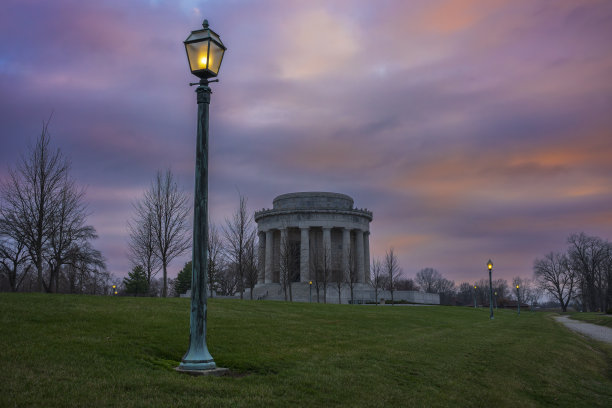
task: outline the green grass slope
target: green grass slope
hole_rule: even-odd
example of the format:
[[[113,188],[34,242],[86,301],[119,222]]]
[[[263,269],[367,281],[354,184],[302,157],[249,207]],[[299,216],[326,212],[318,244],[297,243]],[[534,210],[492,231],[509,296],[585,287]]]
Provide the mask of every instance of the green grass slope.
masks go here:
[[[173,371],[188,347],[189,299],[123,298],[27,294],[0,294],[0,406],[47,407],[87,406],[106,407],[312,407],[422,407],[451,406],[455,407],[612,406],[612,348],[569,332],[543,313],[499,311],[491,322],[487,310],[455,307],[387,307],[209,300],[208,346],[218,365],[232,369],[233,377],[193,377]]]
[[[612,328],[612,315],[592,312],[588,313],[580,313],[576,312],[571,314],[570,313],[570,318],[583,321],[589,323],[605,326]]]

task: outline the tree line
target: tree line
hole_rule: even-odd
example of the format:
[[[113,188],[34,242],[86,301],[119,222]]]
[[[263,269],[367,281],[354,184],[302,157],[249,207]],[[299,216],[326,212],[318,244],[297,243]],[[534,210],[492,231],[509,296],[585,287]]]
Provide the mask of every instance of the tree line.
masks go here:
[[[192,261],[187,262],[174,280],[168,278],[167,267],[176,258],[188,252],[192,247],[192,232],[190,228],[189,217],[191,208],[186,194],[180,191],[171,171],[167,169],[163,174],[159,170],[151,185],[140,200],[134,204],[134,215],[129,224],[129,257],[132,264],[132,270],[124,280],[122,289],[124,293],[145,296],[179,296],[191,288]],[[250,297],[258,278],[257,257],[257,236],[252,214],[247,210],[247,198],[239,193],[239,202],[235,211],[219,229],[216,224],[209,221],[208,225],[207,244],[208,292],[210,296],[232,296],[238,292],[243,299],[246,288],[250,288]],[[159,272],[163,272],[161,279],[155,279]]]
[[[598,311],[612,313],[612,244],[602,238],[581,233],[570,234],[567,240],[567,248],[565,252],[551,252],[534,261],[534,276],[540,288],[557,301],[564,313],[570,304],[573,304],[574,308],[581,311]]]
[[[116,278],[107,271],[104,256],[92,245],[97,236],[95,228],[87,223],[89,213],[85,200],[85,189],[79,186],[71,174],[71,162],[59,149],[52,148],[48,121],[43,123],[40,135],[0,183],[0,290],[74,293],[107,294]],[[187,263],[175,279],[168,279],[168,266],[176,258],[188,252],[192,244],[190,224],[191,205],[188,194],[180,190],[170,169],[157,173],[149,188],[134,205],[134,216],[128,223],[129,236],[127,249],[132,268],[123,282],[122,292],[143,295],[177,296],[185,292],[191,285],[191,263]],[[566,252],[551,252],[534,261],[533,279],[514,278],[510,286],[506,280],[498,279],[493,282],[496,305],[503,306],[515,302],[535,304],[546,295],[555,300],[565,312],[570,304],[582,311],[610,311],[612,307],[612,244],[602,238],[580,233],[569,235]],[[207,245],[209,295],[231,296],[239,293],[241,300],[248,288],[252,300],[254,287],[258,280],[258,251],[257,232],[252,213],[247,210],[247,198],[239,193],[237,209],[220,227],[209,222]],[[457,285],[433,268],[424,268],[412,279],[404,276],[394,249],[390,248],[381,259],[374,259],[371,264],[369,284],[374,288],[377,301],[379,291],[389,291],[393,303],[395,290],[409,290],[440,294],[441,304],[456,305],[489,305],[488,279],[484,278],[476,282],[462,282]],[[353,251],[348,251],[349,262],[346,270],[332,271],[330,249],[318,239],[310,248],[310,271],[317,302],[326,301],[328,290],[336,290],[340,303],[343,288],[348,287],[353,301],[353,290],[358,280]],[[299,277],[299,248],[285,238],[280,245],[280,282],[286,300],[292,301],[292,285]],[[514,289],[517,284],[521,289],[517,294]]]
[[[97,237],[95,228],[87,223],[89,213],[85,201],[85,189],[79,186],[71,174],[71,161],[58,149],[52,149],[49,131],[49,120],[42,124],[41,134],[21,157],[16,166],[8,169],[8,176],[0,184],[0,290],[99,294],[107,292],[112,278],[106,269],[105,261],[101,253],[93,247],[93,242]]]
[[[374,259],[370,268],[371,275],[370,284],[375,290],[376,301],[380,301],[378,293],[384,290],[388,291],[391,296],[390,302],[394,302],[394,291],[418,291],[440,295],[440,304],[444,305],[467,306],[489,306],[490,298],[489,282],[488,277],[474,282],[462,282],[458,284],[446,278],[436,269],[429,267],[419,270],[413,279],[405,276],[398,263],[397,257],[391,247],[382,259]],[[535,305],[542,298],[542,291],[535,281],[516,276],[510,285],[506,279],[497,279],[492,281],[494,301],[498,307],[515,307],[517,300],[523,304]],[[518,294],[513,289],[518,284],[521,288]]]

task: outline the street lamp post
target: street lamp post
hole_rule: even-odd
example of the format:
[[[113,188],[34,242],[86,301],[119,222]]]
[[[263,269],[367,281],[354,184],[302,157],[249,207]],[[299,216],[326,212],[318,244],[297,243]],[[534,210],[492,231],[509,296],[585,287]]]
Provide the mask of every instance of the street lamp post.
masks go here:
[[[477,286],[475,284],[474,289],[474,308],[477,308],[476,295]]]
[[[497,312],[497,292],[495,292],[494,294],[495,298],[494,296],[495,304],[495,309]]]
[[[490,295],[490,319],[494,319],[493,304],[493,297],[492,292],[493,294],[492,287],[492,274],[493,264],[491,260],[489,260],[487,264],[487,266],[489,271],[489,275]]]
[[[309,281],[309,302],[312,303],[312,281]]]
[[[191,73],[200,78],[199,83],[189,85],[199,85],[196,89],[198,110],[195,179],[193,238],[190,330],[189,347],[177,370],[186,372],[203,374],[214,373],[228,370],[217,368],[215,363],[207,348],[206,339],[208,260],[207,240],[208,236],[208,153],[209,109],[211,90],[207,84],[218,81],[209,79],[217,76],[223,56],[226,48],[221,41],[219,35],[209,28],[208,21],[204,20],[203,29],[193,31],[184,42]]]
[[[516,285],[517,297],[517,305],[518,315],[520,315],[520,303],[519,288],[519,284]]]

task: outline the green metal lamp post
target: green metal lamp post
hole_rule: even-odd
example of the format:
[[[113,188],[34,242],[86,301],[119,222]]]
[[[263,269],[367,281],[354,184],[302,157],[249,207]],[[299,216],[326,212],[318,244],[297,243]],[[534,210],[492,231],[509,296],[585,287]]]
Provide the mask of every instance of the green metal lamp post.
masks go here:
[[[520,315],[520,301],[519,290],[519,286],[517,283],[516,287],[517,295],[517,305],[518,315]]]
[[[487,264],[487,266],[489,271],[489,275],[490,295],[490,319],[494,319],[493,305],[493,301],[492,278],[492,274],[493,264],[491,260],[489,260]]]
[[[312,281],[309,281],[309,303],[312,303]]]
[[[217,33],[209,29],[208,21],[204,20],[203,29],[192,31],[188,38],[184,41],[191,73],[200,78],[199,83],[189,85],[199,85],[196,89],[198,109],[196,155],[195,188],[193,238],[193,254],[191,296],[190,334],[189,347],[178,368],[179,371],[196,372],[203,372],[216,369],[216,365],[208,350],[206,342],[208,257],[207,243],[208,235],[208,148],[210,89],[208,84],[219,80],[209,80],[218,74],[221,62],[226,49]]]
[[[474,289],[474,308],[477,308],[476,295],[477,286],[475,284]]]

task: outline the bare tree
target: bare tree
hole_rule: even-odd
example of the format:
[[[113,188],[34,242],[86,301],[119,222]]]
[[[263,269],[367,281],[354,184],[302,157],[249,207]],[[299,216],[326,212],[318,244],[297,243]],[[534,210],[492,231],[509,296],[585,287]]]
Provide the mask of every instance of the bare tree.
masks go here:
[[[570,266],[567,256],[563,254],[550,252],[542,259],[537,259],[534,263],[534,276],[540,287],[542,288],[557,300],[561,306],[563,312],[567,312],[567,307],[573,296],[577,279],[575,272]]]
[[[279,255],[280,261],[279,278],[283,292],[284,292],[285,300],[293,301],[292,283],[299,277],[299,263],[300,250],[298,246],[289,240],[289,231],[284,224],[282,229],[287,233],[281,233],[280,251]],[[258,278],[255,274],[254,279]]]
[[[135,204],[137,213],[136,218],[141,223],[147,223],[148,218],[151,217],[155,246],[155,255],[160,262],[163,273],[163,283],[162,296],[167,298],[167,267],[174,258],[181,255],[191,248],[191,237],[189,231],[188,217],[190,208],[188,201],[188,197],[185,193],[178,190],[178,186],[174,179],[172,172],[168,168],[163,175],[159,170],[149,189],[145,192],[142,200]]]
[[[257,283],[258,279],[258,254],[256,249],[257,247],[257,243],[255,239],[256,234],[254,234],[247,242],[245,250],[244,259],[244,272],[245,284],[249,287],[250,291],[250,300],[253,300],[253,294],[254,288]]]
[[[314,244],[311,243],[310,248],[310,269],[311,277],[314,276],[313,282],[314,281],[317,297],[317,302],[320,303],[320,290],[323,290],[323,303],[326,303],[327,297],[327,290],[331,273],[331,255],[326,247],[319,240],[315,240]]]
[[[334,285],[338,295],[338,303],[340,304],[342,303],[341,298],[342,288],[346,282],[346,278],[345,275],[341,269],[334,273],[335,277]],[[352,301],[352,297],[351,295],[351,299]]]
[[[401,278],[403,279],[398,279],[396,283],[396,290],[411,291],[417,291],[419,290],[419,286],[415,283],[413,279],[407,278]]]
[[[435,269],[431,268],[424,268],[419,271],[416,275],[416,283],[420,286],[421,290],[427,293],[438,293],[437,290],[439,285],[439,281],[443,278],[441,274]]]
[[[503,279],[498,279],[492,282],[493,286],[494,295],[495,297],[495,292],[497,293],[496,297],[497,301],[504,300],[508,298],[509,297],[510,289],[507,280]]]
[[[476,286],[475,291],[476,298],[479,305],[489,305],[489,297],[490,293],[489,286],[489,282],[488,278],[484,278],[477,281],[474,285]]]
[[[29,148],[28,154],[22,157],[16,169],[9,169],[9,179],[1,186],[2,204],[0,208],[0,231],[14,241],[15,247],[27,250],[28,256],[37,271],[38,291],[59,291],[59,280],[62,266],[77,261],[80,248],[96,237],[94,228],[85,224],[88,215],[84,201],[85,191],[79,188],[70,176],[70,163],[59,150],[51,151],[48,127],[49,121],[43,124],[41,135],[34,145]]]
[[[208,249],[208,274],[209,296],[213,297],[219,280],[223,278],[221,275],[225,267],[224,251],[223,242],[219,235],[216,225],[209,221],[208,239],[207,243]]]
[[[146,207],[139,207],[138,204],[134,205],[137,215],[128,223],[129,235],[129,240],[128,244],[129,250],[129,258],[133,267],[142,266],[145,272],[150,287],[152,279],[156,276],[161,267],[161,263],[160,258],[156,256],[156,243],[154,227],[154,218],[152,213],[139,210],[146,210]]]
[[[473,301],[473,285],[468,282],[462,282],[459,286],[457,292],[457,296],[459,304],[464,305],[470,305]]]
[[[217,276],[217,280],[216,287],[218,290],[218,294],[222,296],[233,296],[237,290],[238,286],[238,275],[236,265],[228,262],[224,266],[219,272]]]
[[[5,237],[0,240],[0,273],[5,275],[8,279],[11,291],[17,292],[21,284],[31,268],[26,248],[24,243],[15,240],[8,237]],[[0,230],[0,237],[2,236],[2,232]]]
[[[58,274],[58,281],[60,276],[64,279],[65,286],[56,290],[76,294],[94,294],[103,293],[109,289],[104,287],[112,277],[106,269],[104,258],[100,252],[92,247],[90,243],[86,243],[77,248],[71,255],[69,262],[63,265]]]
[[[55,282],[55,292],[59,291],[59,275],[62,266],[71,263],[93,260],[88,254],[84,254],[80,249],[85,246],[91,240],[97,238],[95,229],[91,226],[85,224],[87,215],[84,199],[85,191],[76,187],[75,183],[64,174],[62,186],[56,197],[54,209],[52,213],[52,221],[50,231],[48,264],[49,274],[49,281],[43,283],[47,291],[51,291]]]
[[[354,253],[353,248],[349,247],[347,252],[348,264],[346,267],[346,271],[344,271],[344,280],[348,285],[350,289],[350,297],[351,303],[354,303],[354,288],[358,280],[358,272],[356,266]],[[339,294],[339,301],[340,299],[340,292]]]
[[[28,154],[22,157],[20,162],[15,170],[9,168],[9,178],[2,186],[2,192],[3,204],[0,208],[0,218],[3,225],[2,229],[11,231],[11,235],[24,244],[37,272],[38,291],[43,292],[43,272],[47,246],[48,241],[51,235],[54,207],[70,167],[69,163],[59,150],[52,151],[49,145],[50,141],[48,130],[49,121],[42,125],[42,131],[34,146],[30,146]]]
[[[445,278],[441,278],[437,283],[437,287],[436,289],[437,293],[446,295],[450,295],[454,293],[455,291],[455,282],[447,279]]]
[[[592,311],[607,309],[607,294],[611,292],[609,288],[610,282],[610,255],[612,252],[610,249],[610,244],[598,237],[581,234],[572,234],[568,239],[569,248],[568,255],[570,266],[577,274],[579,281],[579,287],[582,298],[582,305]]]
[[[387,275],[383,269],[382,263],[381,263],[380,259],[374,259],[372,263],[371,270],[371,274],[370,285],[374,288],[375,294],[375,302],[378,306],[378,291],[383,290],[386,285],[386,279]]]
[[[399,262],[397,258],[394,253],[394,249],[390,248],[386,253],[384,263],[384,269],[387,275],[386,284],[387,289],[390,292],[392,305],[394,304],[394,293],[397,281],[401,277],[402,272],[399,266]]]
[[[256,230],[253,223],[253,219],[247,211],[247,198],[239,193],[239,205],[231,219],[226,219],[226,223],[223,229],[226,243],[227,258],[235,265],[238,276],[238,289],[240,293],[240,299],[243,299],[245,278],[245,252],[249,242],[255,240]]]

